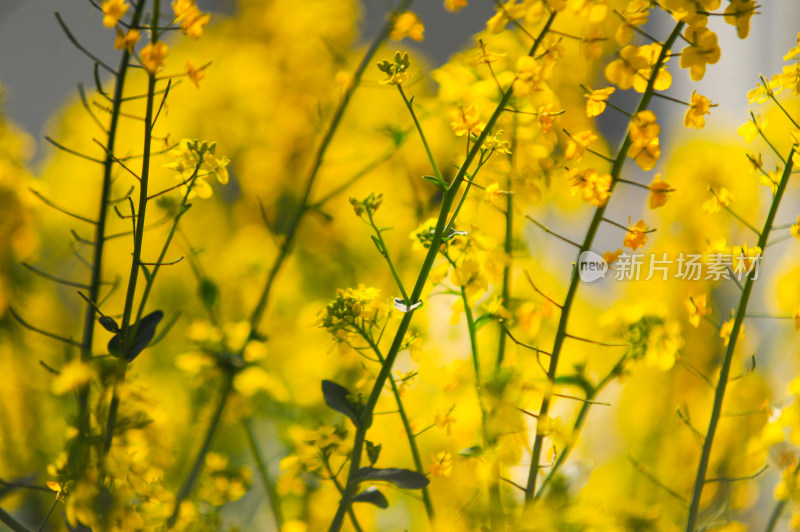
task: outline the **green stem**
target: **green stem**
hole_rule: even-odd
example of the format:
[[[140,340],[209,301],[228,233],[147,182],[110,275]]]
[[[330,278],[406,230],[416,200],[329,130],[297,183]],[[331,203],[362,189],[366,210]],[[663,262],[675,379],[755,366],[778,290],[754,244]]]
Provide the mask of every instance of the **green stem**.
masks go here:
[[[435,159],[430,148],[420,123],[413,109],[412,103],[406,96],[401,84],[396,86],[413,120],[416,129],[419,135],[434,173],[434,175],[439,183],[444,183],[444,180],[435,161]]]
[[[506,190],[509,192],[506,197],[504,251],[506,262],[503,268],[501,295],[501,301],[503,306],[508,308],[510,300],[512,261],[514,227],[513,222],[513,210],[514,208],[512,187],[513,181],[510,173],[506,183]],[[496,369],[500,369],[502,365],[506,349],[506,334],[504,333],[502,324],[500,324],[500,333],[498,341],[498,348],[496,360]],[[512,130],[514,134],[512,135],[509,159],[512,169],[514,165],[514,155],[517,145],[516,129],[517,125],[517,115],[514,113],[513,118],[514,125]]]
[[[785,508],[788,500],[782,500],[777,502],[771,514],[767,524],[765,527],[764,532],[773,532],[777,524],[780,519]],[[797,475],[800,470],[800,464],[794,468],[793,475]]]
[[[745,220],[727,205],[723,205],[723,208],[732,216],[738,221],[744,225],[758,236],[760,236],[759,231],[752,225]]]
[[[425,474],[421,458],[416,441],[416,436],[413,431],[400,395],[399,390],[394,379],[389,378],[390,385],[397,404],[402,423],[408,440],[412,456],[416,469],[419,474],[424,476]],[[424,487],[422,490],[423,501],[429,521],[432,522],[435,514],[434,509],[428,488]],[[371,348],[378,358],[381,364],[384,364],[385,359],[379,347],[372,338],[363,331],[359,330],[361,335],[369,344]]]
[[[192,175],[189,179],[187,185],[187,189],[177,210],[172,225],[151,273],[146,280],[144,290],[140,301],[135,323],[138,323],[141,319],[157,275],[164,260],[167,252],[177,230],[181,218],[187,212],[186,208],[190,193],[198,174],[200,167],[199,162]]]
[[[458,216],[472,186],[473,180],[477,175],[486,160],[481,157],[475,170],[470,177],[465,188],[445,229],[445,234],[448,234],[453,229],[455,221]]]
[[[778,522],[779,521],[786,506],[787,500],[782,500],[777,502],[771,514],[768,522],[765,527],[764,532],[773,532]]]
[[[131,55],[127,50],[123,51],[113,95],[110,123],[107,136],[106,155],[104,162],[102,186],[99,204],[97,223],[95,227],[94,249],[88,299],[98,305],[102,283],[102,261],[106,237],[106,225],[112,185],[112,172],[115,159],[113,154],[115,146],[126,78],[130,63]],[[88,449],[85,445],[90,432],[89,399],[89,386],[85,386],[78,391],[78,426],[79,436],[74,440],[77,448],[71,449],[70,455],[73,459],[75,453],[80,454],[78,471],[83,471],[83,465],[88,458],[85,454]],[[91,305],[87,305],[84,312],[81,348],[81,360],[85,363],[91,359],[95,327],[95,310]],[[131,23],[133,26],[138,25],[146,0],[140,0],[136,5]]]
[[[330,124],[317,150],[307,178],[300,205],[290,221],[287,232],[278,254],[269,271],[259,299],[250,317],[251,337],[258,336],[257,329],[267,309],[269,298],[278,274],[289,255],[301,221],[309,208],[311,193],[326,152],[339,126],[345,111],[366,69],[383,41],[388,37],[394,18],[399,11],[395,12],[381,32],[374,40],[355,72],[352,83],[345,92],[335,111]],[[205,446],[195,462],[192,474],[201,467],[207,449]],[[183,486],[181,491],[184,499],[191,490],[193,482],[191,476]],[[214,422],[207,431],[206,441],[210,441],[216,429],[218,423]],[[397,9],[403,11],[415,0],[402,0]],[[178,500],[170,522],[174,523],[179,510]],[[222,408],[227,400],[229,389],[224,395],[219,407]]]
[[[191,492],[202,470],[206,455],[210,449],[214,434],[220,423],[224,410],[233,388],[233,383],[234,375],[230,370],[225,373],[221,394],[210,425],[207,431],[200,451],[196,459],[189,475],[184,482],[176,496],[173,512],[166,523],[167,529],[171,528],[176,522],[179,515],[181,503],[186,499]]]
[[[37,532],[41,532],[45,530],[46,525],[55,509],[60,501],[57,496],[54,501],[39,527],[38,526]]]
[[[406,305],[410,304],[409,298],[402,282],[390,256],[390,252],[383,239],[381,230],[377,227],[370,212],[367,212],[369,223],[373,229],[380,246],[380,253],[385,259],[389,267],[396,284],[400,291]]]
[[[573,301],[576,295],[580,280],[579,276],[573,273],[565,300],[563,304],[548,368],[548,381],[553,382],[555,378],[560,354],[563,343],[567,336],[567,325]],[[666,54],[680,34],[685,23],[678,23],[664,44],[657,60],[651,71],[650,79],[634,114],[646,110],[653,96],[655,79],[666,59]],[[532,451],[532,457],[525,494],[526,506],[532,505],[534,499],[543,445],[544,435],[537,430]],[[613,191],[620,177],[631,141],[629,132],[623,140],[615,158],[611,171],[612,182],[609,192]],[[608,204],[596,209],[583,243],[580,247],[578,254],[590,250]],[[552,398],[547,394],[543,397],[537,420],[537,424],[547,418]]]
[[[323,462],[329,475],[337,490],[339,491],[340,495],[344,493],[344,489],[341,484],[338,480],[330,464],[329,457],[323,453]],[[360,525],[358,521],[352,508],[352,507],[348,509],[348,514],[350,518],[352,524],[356,532],[362,532],[363,530]]]
[[[0,509],[0,521],[4,524],[9,527],[9,529],[15,532],[32,532],[31,529],[20,523],[11,515],[1,508]]]
[[[722,413],[723,402],[728,382],[734,352],[746,312],[754,281],[752,271],[746,277],[726,350],[720,371],[718,383],[715,392],[709,427],[705,437],[693,489],[687,522],[686,531],[692,532],[696,531],[701,497],[706,478],[714,438]],[[792,171],[794,147],[791,148],[783,173],[758,242],[760,249],[764,249]]]
[[[337,532],[341,529],[345,515],[358,486],[358,476],[366,433],[369,427],[368,422],[372,417],[372,413],[398,354],[414,313],[412,310],[404,314],[377,378],[363,410],[361,420],[356,430],[347,483],[336,513],[329,528],[330,532]],[[448,224],[448,214],[469,167],[480,152],[483,143],[513,94],[510,86],[504,94],[481,134],[471,149],[448,190],[444,194],[434,234],[410,298],[412,305],[418,302],[442,243],[445,228]],[[542,31],[528,54],[533,55],[555,19],[556,13],[552,11]]]
[[[570,434],[577,435],[581,430],[595,399],[604,388],[616,377],[620,375],[628,356],[624,354],[618,361],[610,372],[604,376],[598,384],[592,388],[590,392],[586,394],[585,399],[579,412],[573,424]],[[565,462],[569,456],[575,445],[577,438],[571,438],[565,445],[549,472],[542,482],[536,493],[534,498],[537,499],[543,494],[546,487],[552,480]]]
[[[285,238],[278,254],[268,274],[263,290],[250,318],[251,335],[255,334],[266,310],[273,285],[282,266],[289,254],[302,218],[307,211],[310,204],[311,193],[328,148],[339,126],[350,101],[355,91],[359,85],[364,72],[372,60],[378,49],[388,36],[391,30],[395,17],[410,6],[414,0],[401,0],[397,7],[381,31],[374,40],[354,73],[352,82],[343,95],[335,111],[330,124],[324,135],[315,155],[306,180],[306,184],[300,204],[289,223]]]
[[[486,424],[486,410],[484,406],[481,380],[480,361],[474,316],[468,300],[465,287],[461,286],[461,297],[467,324],[473,365],[475,377],[475,386],[476,396],[481,414],[481,422],[482,436],[484,449],[488,449],[493,443],[490,439]],[[502,530],[504,520],[498,480],[499,476],[499,468],[494,464],[493,471],[493,477],[488,480],[489,486],[489,513],[492,530]]]
[[[116,373],[104,439],[103,454],[108,453],[113,439],[113,433],[119,405],[118,387],[120,383],[124,381],[128,360],[128,353],[136,334],[136,324],[131,325],[131,320],[137,282],[140,268],[147,204],[150,163],[150,148],[152,137],[152,126],[154,95],[156,80],[155,74],[151,72],[148,76],[148,95],[146,107],[144,144],[143,149],[142,170],[140,178],[140,195],[130,272],[121,326],[121,337],[119,358],[117,362]],[[155,0],[154,15],[154,20],[156,24],[159,0]]]
[[[278,531],[282,529],[284,521],[280,502],[280,498],[270,477],[267,466],[262,458],[252,425],[250,418],[244,418],[242,422],[247,438],[251,453],[256,463],[258,472],[260,476],[269,500]]]

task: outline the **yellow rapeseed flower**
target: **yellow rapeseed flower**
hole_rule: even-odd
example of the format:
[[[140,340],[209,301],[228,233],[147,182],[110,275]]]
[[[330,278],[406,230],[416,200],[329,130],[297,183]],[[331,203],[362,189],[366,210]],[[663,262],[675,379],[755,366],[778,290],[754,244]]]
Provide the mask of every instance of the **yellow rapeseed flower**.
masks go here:
[[[741,125],[737,130],[737,134],[743,137],[746,142],[750,143],[758,136],[760,132],[766,129],[768,122],[765,118],[762,122],[761,115],[757,115],[755,121],[751,120]]]
[[[566,160],[581,160],[585,152],[587,147],[596,141],[598,137],[592,130],[584,130],[570,136],[570,138],[565,149],[565,156]]]
[[[623,246],[630,248],[634,250],[645,245],[648,239],[647,235],[648,227],[643,220],[640,219],[635,225],[631,225],[629,218],[629,229],[624,238],[623,242]]]
[[[445,450],[436,454],[433,458],[432,464],[427,469],[433,477],[450,477],[453,467],[453,461],[451,453]]]
[[[152,74],[164,66],[166,56],[168,53],[168,48],[166,44],[160,41],[155,43],[148,43],[141,51],[141,62],[143,67]]]
[[[175,21],[181,23],[181,29],[183,33],[196,39],[202,36],[203,30],[205,26],[210,20],[210,15],[201,13],[196,5],[194,0],[173,0],[172,7],[176,17]]]
[[[778,74],[776,77],[780,82],[783,89],[791,89],[794,96],[800,95],[800,63],[794,64],[783,67],[782,73]]]
[[[612,182],[612,178],[610,174],[606,174],[600,175],[594,168],[582,169],[577,169],[573,168],[568,170],[567,177],[570,181],[570,194],[574,197],[580,193],[583,200],[588,202],[597,207],[602,206],[606,204],[610,195],[610,190]]]
[[[790,234],[795,238],[799,240],[800,240],[800,216],[798,216],[797,221],[797,223],[791,225],[790,230]]]
[[[750,28],[750,20],[756,12],[757,5],[754,0],[731,0],[724,13],[724,21],[737,27],[737,34],[740,39],[744,39],[748,36]]]
[[[703,317],[711,313],[711,309],[707,308],[707,295],[704,293],[690,298],[685,301],[685,306],[689,315],[689,323],[695,327],[698,327],[700,322]]]
[[[578,16],[590,23],[595,24],[602,22],[606,17],[608,13],[608,6],[606,0],[569,0],[568,4],[568,8]]]
[[[129,29],[125,34],[117,27],[117,35],[115,39],[114,46],[115,49],[126,49],[130,53],[132,52],[135,45],[140,40],[140,31],[136,29]]]
[[[647,110],[638,113],[634,116],[631,122],[629,133],[632,142],[628,152],[628,156],[635,160],[638,165],[645,171],[652,170],[660,157],[661,151],[658,136],[661,130],[660,126],[656,122],[656,116],[652,111]]]
[[[470,106],[465,109],[463,107],[458,110],[451,113],[451,126],[456,136],[473,135],[477,136],[481,134],[486,125],[480,118],[474,106]]]
[[[620,50],[618,58],[607,65],[604,72],[607,80],[624,91],[633,87],[634,79],[640,71],[646,71],[649,67],[648,60],[645,54],[640,53],[640,48],[634,45],[627,45]]]
[[[101,5],[101,9],[104,16],[103,21],[103,25],[108,28],[113,28],[125,14],[130,7],[126,0],[105,0]]]
[[[186,67],[187,75],[199,90],[199,82],[206,77],[205,69],[208,67],[208,64],[198,68],[197,69],[191,59],[187,59],[186,63]]]
[[[714,64],[719,61],[721,55],[721,51],[718,45],[717,35],[705,26],[687,28],[685,35],[686,39],[693,44],[682,50],[680,64],[681,68],[689,68],[692,80],[697,81],[701,80],[704,76],[707,64]]]
[[[710,199],[702,204],[703,211],[710,214],[714,214],[719,212],[721,208],[726,206],[735,200],[735,196],[727,188],[723,187],[718,192],[714,193]]]
[[[761,83],[753,89],[749,90],[747,94],[748,102],[751,104],[758,103],[762,103],[772,96],[781,92],[783,88],[781,84],[780,75],[775,75],[771,80],[767,82],[766,87]]]
[[[606,102],[610,95],[614,93],[616,89],[613,86],[601,89],[593,90],[588,94],[583,96],[587,98],[586,109],[586,114],[588,118],[592,118],[601,115],[606,107]]]
[[[684,22],[688,27],[705,27],[708,22],[708,14],[720,8],[721,0],[662,0],[661,7],[671,13],[676,20]]]
[[[687,127],[693,127],[700,130],[705,124],[705,119],[703,115],[710,114],[710,108],[711,104],[708,98],[693,91],[689,108],[684,119],[684,125]]]
[[[723,339],[723,345],[728,346],[732,332],[734,323],[734,318],[730,319],[721,325],[719,336]],[[744,338],[745,335],[744,332],[745,329],[744,324],[741,324],[738,336],[740,338]]]
[[[487,22],[487,31],[494,34],[502,32],[510,21],[522,18],[527,16],[527,12],[529,8],[526,4],[530,4],[528,2],[517,4],[515,0],[509,0],[504,3],[496,5],[496,13]]]
[[[467,0],[444,0],[444,6],[447,11],[454,12],[458,12],[463,8],[467,6]]]
[[[624,10],[621,14],[624,20],[615,33],[615,40],[619,46],[623,46],[629,43],[633,37],[633,28],[643,25],[647,22],[651,5],[648,0],[630,0],[627,4]]]
[[[416,14],[411,11],[406,11],[398,15],[395,19],[389,38],[398,42],[407,36],[416,41],[422,41],[424,38],[424,26]]]
[[[608,251],[604,252],[602,256],[606,263],[610,265],[618,260],[623,251],[622,249],[618,249],[614,251]]]
[[[657,174],[654,178],[653,182],[649,185],[650,193],[648,203],[649,209],[654,209],[664,205],[668,199],[668,194],[673,191],[669,184],[660,179],[660,174]]]

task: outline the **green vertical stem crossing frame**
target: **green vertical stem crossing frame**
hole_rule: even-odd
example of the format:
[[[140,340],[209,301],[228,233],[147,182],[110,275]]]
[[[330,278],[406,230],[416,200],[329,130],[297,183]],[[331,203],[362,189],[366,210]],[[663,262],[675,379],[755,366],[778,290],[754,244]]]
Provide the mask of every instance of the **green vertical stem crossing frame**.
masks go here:
[[[728,343],[720,371],[718,383],[715,390],[713,407],[697,470],[687,521],[686,532],[692,532],[696,531],[701,498],[706,479],[714,437],[722,414],[722,408],[734,353],[737,342],[745,316],[754,281],[753,272],[749,272],[745,279]],[[784,170],[758,241],[758,247],[763,251],[766,247],[773,224],[792,171],[795,148],[793,146],[786,160]]]
[[[415,311],[409,311],[403,316],[385,360],[365,405],[356,431],[347,482],[336,513],[329,528],[330,532],[337,532],[341,529],[345,516],[359,485],[359,471],[367,432],[374,409],[399,351]],[[429,249],[410,297],[412,306],[418,302],[442,243],[445,229],[448,224],[449,213],[470,166],[480,152],[483,144],[513,94],[510,86],[503,95],[497,107],[470,151],[450,186],[443,197],[439,215]],[[557,13],[552,12],[546,22],[540,34],[533,45],[528,55],[534,55],[553,22]]]
[[[556,375],[560,352],[567,335],[566,330],[571,308],[580,282],[579,276],[574,272],[564,301],[551,355],[548,371],[548,381],[553,382]],[[654,94],[654,85],[659,71],[666,61],[668,53],[684,26],[682,22],[677,24],[665,42],[654,65],[646,88],[634,114],[646,110]],[[526,507],[532,505],[534,501],[544,436],[537,430],[533,447],[531,461],[525,494]],[[618,151],[611,170],[612,181],[610,190],[611,194],[620,178],[628,150],[632,142],[629,132],[625,137]],[[580,247],[579,254],[589,250],[601,223],[608,204],[597,208],[591,222],[584,240]],[[542,400],[537,423],[547,418],[552,399],[546,394]]]

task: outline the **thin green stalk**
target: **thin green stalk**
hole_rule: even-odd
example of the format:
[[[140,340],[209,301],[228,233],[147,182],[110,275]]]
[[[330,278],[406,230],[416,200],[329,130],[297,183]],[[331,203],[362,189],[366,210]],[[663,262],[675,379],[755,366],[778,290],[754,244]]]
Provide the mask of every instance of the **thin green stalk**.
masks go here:
[[[414,0],[402,0],[382,30],[374,40],[354,73],[352,83],[345,92],[335,111],[330,124],[318,148],[307,177],[301,203],[291,220],[279,252],[268,273],[258,301],[250,317],[250,338],[258,336],[258,327],[266,311],[273,286],[282,267],[290,253],[301,221],[311,205],[310,199],[313,187],[329,146],[339,126],[353,94],[359,85],[364,72],[382,43],[387,38],[396,15],[410,6]],[[181,500],[190,494],[194,481],[192,477],[196,477],[202,469],[204,457],[208,449],[205,445],[195,462],[191,475],[185,482],[181,490]],[[218,422],[212,422],[206,433],[206,441],[209,443],[218,426]],[[223,410],[230,390],[222,395],[218,411]],[[177,518],[180,500],[178,500],[170,520],[173,524]]]
[[[560,354],[563,343],[567,336],[567,325],[573,301],[576,295],[580,280],[577,274],[573,273],[565,300],[563,304],[548,368],[548,381],[553,382],[555,378]],[[634,114],[646,110],[653,96],[655,80],[659,71],[665,62],[667,53],[679,35],[685,23],[677,24],[663,46],[651,73],[650,79]],[[543,444],[544,436],[537,431],[532,451],[532,455],[525,495],[526,506],[531,505],[534,500]],[[623,140],[619,149],[610,173],[612,177],[612,183],[610,189],[612,193],[620,177],[629,148],[632,143],[629,132]],[[591,222],[584,240],[579,250],[579,254],[590,250],[596,234],[603,219],[608,204],[597,208]],[[545,395],[542,400],[537,423],[547,419],[551,401],[551,396]]]
[[[358,476],[366,434],[373,411],[400,349],[414,313],[412,310],[404,314],[383,364],[364,407],[361,419],[356,431],[347,482],[336,513],[329,528],[330,532],[337,532],[341,529],[345,515],[358,486]],[[412,305],[418,302],[442,243],[445,229],[448,224],[448,215],[460,187],[464,180],[469,167],[478,155],[484,142],[512,95],[512,87],[508,87],[481,134],[470,151],[449,188],[444,194],[437,223],[430,246],[425,258],[410,298]],[[552,12],[549,17],[536,41],[528,54],[533,55],[555,19],[556,13]]]
[[[8,527],[15,532],[32,532],[29,528],[24,525],[20,523],[11,515],[1,508],[0,509],[0,521]]]
[[[512,186],[513,182],[510,172],[506,182],[506,201],[505,224],[504,250],[506,262],[503,268],[501,295],[501,301],[504,307],[508,308],[510,299],[513,245],[514,228],[513,219],[513,211],[514,207]],[[503,325],[500,323],[500,331],[496,361],[496,369],[500,369],[504,360],[506,348],[506,335],[503,330]],[[512,168],[514,163],[514,155],[516,151],[517,143],[516,131],[517,119],[517,114],[513,114],[513,119],[514,124],[510,148],[511,153],[508,157]]]
[[[467,324],[473,365],[475,377],[475,386],[476,396],[481,414],[481,424],[483,444],[485,449],[492,445],[486,425],[486,410],[484,406],[481,381],[480,360],[477,339],[477,331],[473,314],[468,299],[465,287],[461,286],[461,297]],[[489,479],[489,513],[492,530],[502,530],[504,520],[498,480],[499,472],[495,466],[493,478]]]
[[[419,474],[424,475],[425,473],[421,458],[416,441],[416,435],[413,431],[402,401],[401,395],[394,379],[389,378],[390,385],[397,404],[403,427],[407,437],[415,467]],[[435,514],[434,509],[428,488],[424,487],[422,490],[423,501],[429,521],[432,522]],[[366,340],[377,357],[380,363],[384,365],[385,359],[379,347],[372,338],[363,331],[359,331],[362,337]]]
[[[146,111],[145,110],[142,168],[139,185],[140,189],[140,194],[134,238],[134,243],[128,285],[120,330],[121,337],[119,359],[117,363],[115,378],[104,437],[103,454],[107,454],[110,449],[119,406],[118,385],[124,381],[128,362],[127,354],[132,344],[136,334],[136,326],[131,326],[131,320],[137,282],[141,265],[141,253],[145,228],[145,219],[148,200],[148,189],[150,170],[150,149],[152,138],[153,108],[154,104],[156,77],[155,73],[149,73],[148,77]],[[154,0],[151,24],[153,28],[158,26],[160,0]],[[156,42],[157,34],[153,31],[151,42]]]
[[[702,492],[706,479],[714,437],[722,414],[723,401],[727,386],[734,352],[745,316],[754,281],[752,271],[746,276],[729,339],[720,371],[718,383],[715,392],[709,427],[705,437],[693,489],[687,522],[686,531],[692,532],[696,530]],[[785,167],[757,245],[763,250],[765,247],[792,170],[793,163],[792,159],[795,150],[792,146]]]
[[[773,532],[779,521],[786,506],[787,500],[782,500],[777,502],[771,514],[768,522],[765,527],[764,532]]]
[[[445,229],[445,234],[449,234],[450,231],[454,226],[455,221],[459,214],[463,205],[464,205],[466,199],[469,191],[472,187],[473,181],[484,164],[489,159],[483,157],[482,153],[477,165],[477,166],[467,182],[467,184],[451,217]]]
[[[167,252],[177,230],[181,218],[187,211],[188,200],[193,186],[198,175],[200,164],[199,162],[192,175],[189,179],[187,185],[187,189],[178,208],[172,224],[149,278],[146,278],[145,287],[139,305],[135,322],[139,322],[141,319],[157,275],[164,261]]]
[[[749,223],[743,218],[734,211],[727,205],[723,205],[723,208],[732,216],[738,221],[744,225],[758,236],[760,236],[759,232],[753,225]],[[716,192],[715,195],[716,197]]]
[[[247,438],[251,453],[256,463],[258,472],[260,476],[269,500],[278,531],[282,529],[284,520],[280,502],[280,498],[270,477],[267,466],[262,458],[252,425],[250,418],[244,418],[242,422]]]
[[[402,88],[402,85],[398,84],[397,87],[400,94],[413,120],[415,126],[425,150],[435,176],[438,182],[443,183],[445,182],[440,172],[426,138],[424,134],[420,123],[414,111],[412,102],[406,96]]]
[[[39,527],[38,526],[37,532],[43,532],[49,519],[60,501],[58,496],[56,498],[48,511]]]
[[[328,457],[323,452],[323,462],[328,473],[337,490],[341,495],[344,491],[344,489],[339,481],[336,477],[337,473],[334,473],[330,464]],[[352,508],[352,507],[348,509],[348,516],[349,516],[354,529],[358,532],[364,532],[360,525],[358,521]]]
[[[577,435],[581,430],[595,399],[604,388],[616,377],[620,375],[625,362],[628,358],[627,354],[621,357],[610,372],[604,376],[596,386],[592,387],[590,393],[587,393],[581,408],[573,424],[570,434]],[[534,498],[537,499],[543,494],[546,488],[566,461],[574,447],[577,440],[576,438],[571,438],[562,449],[555,462],[542,482],[536,493]]]
[[[401,0],[387,22],[374,40],[354,73],[352,82],[343,95],[335,111],[330,124],[324,135],[315,155],[307,177],[303,195],[299,206],[291,219],[281,248],[268,274],[263,290],[250,318],[251,336],[257,330],[266,310],[273,285],[282,266],[289,254],[302,218],[307,211],[310,204],[310,197],[326,152],[339,126],[350,101],[361,80],[363,74],[381,45],[388,37],[397,14],[405,10],[412,4],[414,0]]]
[[[206,433],[201,449],[189,475],[184,482],[176,496],[173,512],[166,522],[167,529],[171,528],[175,523],[179,515],[181,503],[186,499],[191,492],[202,470],[206,454],[208,453],[216,430],[220,423],[224,410],[233,388],[233,382],[234,374],[230,370],[225,372],[221,393],[214,413],[209,428]]]
[[[105,243],[107,215],[112,185],[112,173],[114,161],[114,152],[125,83],[131,56],[127,49],[123,51],[113,95],[110,124],[108,131],[101,192],[99,203],[97,223],[95,227],[94,250],[88,298],[97,305],[102,284],[102,262]],[[76,452],[82,456],[87,449],[85,443],[90,431],[89,402],[89,386],[83,386],[78,393],[78,436],[75,440]],[[82,362],[86,363],[91,359],[96,317],[94,308],[90,305],[86,305],[83,321],[83,330],[80,353]],[[145,0],[141,0],[136,3],[131,25],[138,25],[143,9]],[[77,459],[83,465],[86,456]],[[84,469],[81,464],[79,470]]]
[[[776,504],[765,527],[764,532],[774,532],[776,526],[781,517],[784,510],[786,506],[787,502],[786,500],[779,500]],[[800,464],[794,468],[793,475],[797,475],[800,470]]]
[[[380,253],[385,259],[390,269],[392,275],[406,305],[410,304],[406,290],[392,261],[388,247],[382,237],[382,232],[376,225],[371,214],[368,210],[367,215],[370,225],[373,229],[377,240],[380,245]]]

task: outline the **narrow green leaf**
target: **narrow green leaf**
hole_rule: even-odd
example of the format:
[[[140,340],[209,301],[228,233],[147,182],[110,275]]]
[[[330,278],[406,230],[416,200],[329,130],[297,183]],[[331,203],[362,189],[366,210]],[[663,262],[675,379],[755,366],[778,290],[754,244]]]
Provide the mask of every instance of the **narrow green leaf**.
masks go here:
[[[444,191],[446,191],[448,187],[447,188],[447,184],[443,181],[434,176],[433,176],[426,175],[422,178],[432,183],[440,189]]]
[[[473,458],[481,456],[483,453],[483,448],[479,445],[475,445],[462,450],[457,453],[461,456]]]
[[[118,333],[120,329],[118,325],[114,319],[107,316],[101,316],[98,320],[103,328],[112,333]]]
[[[130,348],[125,355],[128,362],[132,361],[147,347],[154,337],[158,323],[162,320],[164,315],[162,311],[157,310],[141,319],[137,326],[130,327],[136,330],[136,336],[131,344]],[[121,344],[122,330],[111,338],[108,344],[108,350],[111,355],[118,356],[122,356],[120,342]]]
[[[385,256],[385,251],[383,246],[378,238],[371,234],[371,238],[374,243],[380,254]]]
[[[322,380],[322,392],[326,403],[330,408],[347,416],[356,427],[359,423],[359,417],[357,409],[358,405],[355,406],[348,389],[332,381]]]
[[[366,447],[367,455],[371,465],[373,465],[377,462],[381,452],[382,448],[381,444],[376,445],[367,439],[366,443]]]
[[[203,278],[198,286],[198,294],[204,306],[208,309],[212,309],[215,305],[218,299],[219,294],[219,290],[216,284],[211,280],[207,278]]]
[[[388,499],[375,487],[370,487],[351,498],[353,502],[366,502],[374,505],[382,509],[385,509],[389,507]]]
[[[146,265],[142,264],[140,264],[140,267],[147,282],[152,282],[152,275]]]
[[[428,478],[416,472],[410,470],[395,468],[390,468],[380,469],[368,467],[361,467],[357,479],[359,482],[370,481],[385,481],[393,484],[400,488],[407,489],[421,489],[427,486],[430,482]]]
[[[495,320],[495,315],[491,314],[488,314],[481,316],[475,320],[474,324],[476,330],[478,330],[488,323]]]

